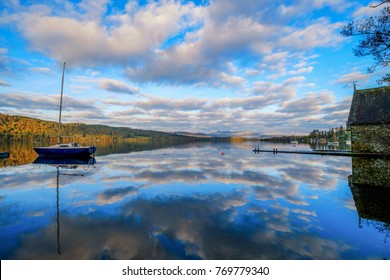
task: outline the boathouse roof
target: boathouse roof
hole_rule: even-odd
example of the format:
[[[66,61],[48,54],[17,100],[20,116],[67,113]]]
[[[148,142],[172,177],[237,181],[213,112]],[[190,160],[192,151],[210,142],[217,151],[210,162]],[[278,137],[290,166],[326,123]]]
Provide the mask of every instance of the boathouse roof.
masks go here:
[[[371,88],[372,89],[355,90],[352,101],[347,124],[350,125],[382,124],[390,124],[390,86],[385,86],[387,87]]]

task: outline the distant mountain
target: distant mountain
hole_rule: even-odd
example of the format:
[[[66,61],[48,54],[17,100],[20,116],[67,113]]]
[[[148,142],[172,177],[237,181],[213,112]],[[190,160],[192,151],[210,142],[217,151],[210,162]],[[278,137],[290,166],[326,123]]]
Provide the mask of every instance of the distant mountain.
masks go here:
[[[208,138],[217,137],[224,138],[233,137],[254,138],[262,138],[273,137],[276,135],[265,134],[252,132],[240,131],[218,131],[207,134],[205,133],[201,133],[181,132],[175,132],[175,134],[180,135],[184,135],[186,136]]]
[[[203,133],[199,133],[183,132],[175,132],[172,134],[183,136],[193,137],[202,138],[211,138],[215,136],[212,135]]]

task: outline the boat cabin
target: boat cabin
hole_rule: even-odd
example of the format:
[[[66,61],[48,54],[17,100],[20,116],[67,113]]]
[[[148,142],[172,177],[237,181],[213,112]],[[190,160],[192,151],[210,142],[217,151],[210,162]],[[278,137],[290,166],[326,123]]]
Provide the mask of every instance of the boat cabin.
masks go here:
[[[77,143],[71,142],[72,143],[58,144],[57,143],[56,147],[63,148],[79,147],[81,147],[81,145]]]

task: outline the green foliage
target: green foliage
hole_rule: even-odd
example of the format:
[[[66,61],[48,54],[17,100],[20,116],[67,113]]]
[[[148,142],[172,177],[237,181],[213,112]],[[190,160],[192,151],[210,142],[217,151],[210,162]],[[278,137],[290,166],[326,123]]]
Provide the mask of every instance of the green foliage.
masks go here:
[[[270,137],[263,139],[260,140],[263,141],[269,142],[286,143],[291,143],[291,141],[297,141],[300,143],[307,143],[308,141],[308,137],[306,136],[300,136],[290,135],[288,136],[280,136]]]
[[[308,136],[309,138],[314,139],[325,139],[328,141],[335,141],[344,142],[348,140],[350,140],[350,133],[342,126],[338,127],[340,128],[332,128],[326,131],[326,130],[319,131],[318,129],[314,129]]]
[[[326,142],[331,141],[345,142],[350,139],[350,132],[346,130],[342,125],[338,128],[331,128],[328,130],[321,130],[315,129],[306,136],[293,136],[295,135],[286,136],[272,137],[262,140],[265,141],[276,142],[289,143],[292,141],[297,141],[300,143],[310,143],[314,140],[318,140],[321,139]]]

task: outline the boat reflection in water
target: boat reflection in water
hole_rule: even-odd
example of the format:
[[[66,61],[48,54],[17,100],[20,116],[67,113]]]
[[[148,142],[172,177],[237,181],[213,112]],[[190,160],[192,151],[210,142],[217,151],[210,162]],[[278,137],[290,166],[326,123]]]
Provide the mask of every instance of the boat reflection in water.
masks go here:
[[[52,166],[56,168],[56,220],[57,228],[56,232],[57,250],[58,255],[61,255],[60,236],[60,197],[59,193],[60,183],[60,175],[69,176],[85,176],[81,173],[61,173],[60,170],[78,169],[79,166],[93,166],[96,162],[95,157],[85,156],[87,157],[71,158],[62,158],[38,157],[32,164],[39,164],[39,165],[43,164]]]
[[[34,164],[43,164],[52,165],[58,167],[62,167],[67,168],[65,167],[72,168],[76,168],[80,165],[87,166],[93,165],[96,163],[96,159],[94,157],[86,156],[84,157],[67,158],[45,157],[37,157],[33,163]]]

